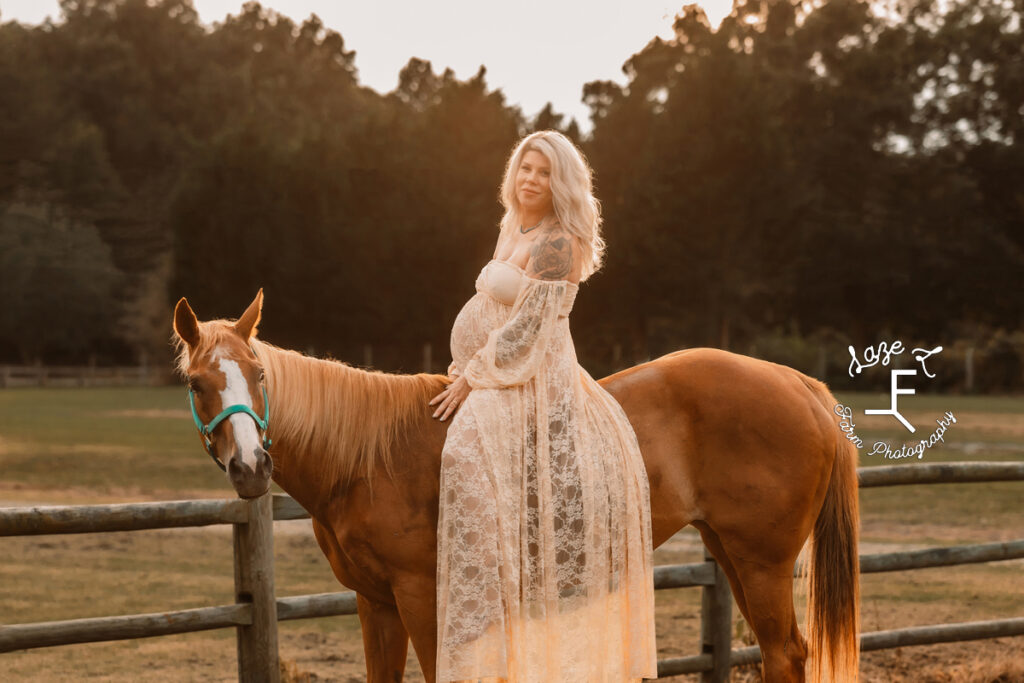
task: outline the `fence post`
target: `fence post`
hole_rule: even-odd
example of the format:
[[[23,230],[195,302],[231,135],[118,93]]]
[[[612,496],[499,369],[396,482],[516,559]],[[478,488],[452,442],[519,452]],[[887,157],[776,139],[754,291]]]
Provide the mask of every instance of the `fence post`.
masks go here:
[[[248,501],[248,523],[233,524],[236,603],[252,604],[252,624],[237,627],[238,681],[245,683],[279,683],[278,645],[276,601],[274,586],[272,494],[268,492],[259,498]]]
[[[428,342],[423,345],[423,373],[432,373],[432,344]]]
[[[715,574],[715,584],[702,587],[701,625],[702,635],[702,653],[712,655],[712,670],[701,672],[701,683],[727,683],[730,676],[731,634],[732,628],[732,598],[727,576],[705,547],[704,552],[705,560],[713,562]]]
[[[973,392],[974,384],[974,364],[973,362],[974,350],[973,346],[966,349],[964,360],[965,364],[965,390],[969,393]]]

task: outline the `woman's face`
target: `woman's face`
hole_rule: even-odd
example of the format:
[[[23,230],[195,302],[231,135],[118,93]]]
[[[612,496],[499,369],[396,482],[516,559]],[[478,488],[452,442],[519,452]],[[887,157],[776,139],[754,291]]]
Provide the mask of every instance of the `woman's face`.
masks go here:
[[[553,201],[550,186],[550,177],[551,169],[550,164],[546,156],[535,150],[530,150],[524,155],[516,176],[515,186],[517,199],[523,208],[531,213],[539,213],[544,216],[551,211]]]

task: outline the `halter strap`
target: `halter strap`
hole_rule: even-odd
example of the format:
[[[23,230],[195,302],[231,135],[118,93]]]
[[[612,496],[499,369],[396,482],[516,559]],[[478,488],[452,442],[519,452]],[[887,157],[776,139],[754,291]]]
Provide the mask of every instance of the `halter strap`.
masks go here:
[[[204,424],[199,417],[195,407],[194,393],[190,387],[188,391],[188,399],[194,422],[200,433],[206,451],[222,471],[226,471],[226,467],[217,457],[214,452],[211,436],[219,424],[232,415],[238,413],[247,415],[253,419],[259,429],[263,431],[262,445],[265,450],[269,449],[272,443],[267,434],[270,416],[269,400],[267,394],[265,385],[261,385],[265,408],[263,417],[258,416],[250,407],[240,404],[236,404],[229,406],[224,409],[208,423]]]

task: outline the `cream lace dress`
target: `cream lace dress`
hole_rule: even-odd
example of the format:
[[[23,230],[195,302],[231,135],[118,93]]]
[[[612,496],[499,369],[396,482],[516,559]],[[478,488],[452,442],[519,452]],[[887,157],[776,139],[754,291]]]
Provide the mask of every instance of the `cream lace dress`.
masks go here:
[[[440,479],[437,582],[438,632],[437,680],[506,680],[512,683],[557,683],[618,682],[657,677],[649,485],[636,437],[620,405],[577,362],[567,318],[579,287],[571,282],[533,279],[512,263],[492,259],[476,279],[477,292],[460,311],[451,334],[452,374],[461,373],[473,389],[450,425],[443,451]]]

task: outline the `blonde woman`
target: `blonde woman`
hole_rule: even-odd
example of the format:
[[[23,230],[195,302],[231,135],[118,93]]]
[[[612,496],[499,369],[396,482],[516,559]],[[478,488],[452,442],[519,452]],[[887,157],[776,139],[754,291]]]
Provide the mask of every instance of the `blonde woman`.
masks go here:
[[[509,159],[500,193],[505,210],[494,255],[477,277],[475,294],[456,317],[451,336],[451,384],[431,401],[439,420],[451,419],[442,456],[438,534],[437,599],[438,632],[437,681],[493,679],[521,682],[617,682],[656,677],[652,547],[648,480],[636,438],[622,408],[577,362],[568,319],[580,283],[600,268],[604,249],[599,204],[592,194],[592,171],[570,139],[555,131],[540,131],[521,140]]]

